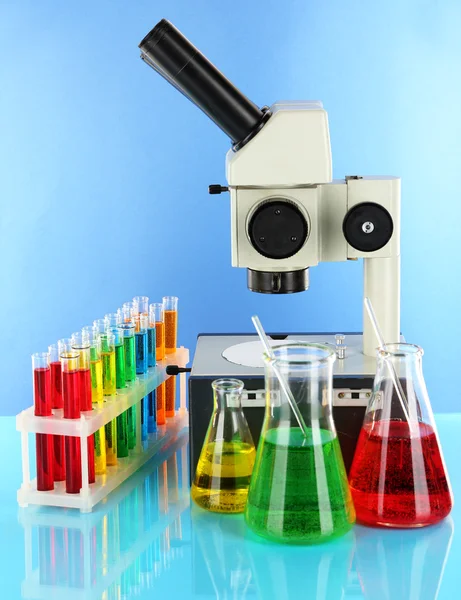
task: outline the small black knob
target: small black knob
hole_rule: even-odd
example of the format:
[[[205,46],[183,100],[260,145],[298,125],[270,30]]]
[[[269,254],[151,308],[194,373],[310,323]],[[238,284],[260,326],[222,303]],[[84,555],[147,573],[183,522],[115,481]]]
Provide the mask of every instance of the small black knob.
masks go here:
[[[209,185],[208,192],[209,190],[209,194],[213,195],[220,194],[224,192],[228,192],[229,188],[226,186],[222,186],[219,184],[211,184],[213,185]]]

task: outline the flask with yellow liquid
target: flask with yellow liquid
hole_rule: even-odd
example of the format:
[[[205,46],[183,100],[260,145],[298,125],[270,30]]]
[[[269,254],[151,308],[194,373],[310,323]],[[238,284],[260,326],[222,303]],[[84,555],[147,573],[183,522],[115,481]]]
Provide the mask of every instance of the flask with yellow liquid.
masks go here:
[[[192,498],[197,505],[209,511],[223,513],[238,513],[244,511],[255,458],[255,447],[241,404],[241,396],[244,385],[242,381],[235,379],[218,379],[213,382],[214,410],[202,449],[191,491]]]

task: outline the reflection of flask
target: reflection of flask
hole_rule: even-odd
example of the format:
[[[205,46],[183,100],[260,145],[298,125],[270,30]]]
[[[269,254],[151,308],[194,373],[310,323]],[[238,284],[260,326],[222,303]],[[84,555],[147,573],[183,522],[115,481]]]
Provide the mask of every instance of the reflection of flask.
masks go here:
[[[245,515],[246,521],[253,531],[266,538],[287,543],[317,543],[346,533],[352,526],[355,516],[342,457],[332,417],[332,373],[335,353],[327,347],[317,344],[293,343],[274,348],[275,363],[290,389],[307,428],[303,431],[299,426],[289,402],[274,371],[271,359],[266,356],[266,412],[253,475],[251,481]]]
[[[203,597],[215,597],[223,600],[228,599],[243,599],[249,597],[255,597],[250,592],[252,573],[248,553],[249,545],[245,537],[246,527],[241,517],[237,515],[207,514],[192,506],[191,513],[193,592],[194,596]]]
[[[346,598],[346,590],[351,569],[355,541],[354,532],[350,532],[333,543],[305,548],[285,546],[282,553],[279,546],[273,544],[257,543],[247,544],[252,575],[257,592],[256,597],[262,600],[290,600],[303,597],[300,592],[301,578],[302,582],[302,588],[308,592],[304,597],[310,600],[334,600]]]
[[[448,515],[452,506],[452,497],[437,437],[431,408],[422,372],[422,348],[409,344],[387,344],[384,350],[378,350],[378,366],[372,394],[359,438],[349,478],[358,520],[364,524],[397,527],[417,527],[436,523]]]
[[[425,600],[436,600],[445,565],[448,558],[453,532],[453,524],[450,518],[430,528],[407,531],[388,531],[384,529],[369,529],[360,526],[356,528],[356,546],[355,559],[357,571],[365,598],[372,600],[394,600],[398,598]]]
[[[243,512],[246,502],[249,484],[255,457],[255,447],[241,405],[241,395],[244,383],[235,379],[219,379],[212,382],[214,394],[214,410],[200,456],[191,492],[193,500],[201,507],[214,512],[234,513]]]

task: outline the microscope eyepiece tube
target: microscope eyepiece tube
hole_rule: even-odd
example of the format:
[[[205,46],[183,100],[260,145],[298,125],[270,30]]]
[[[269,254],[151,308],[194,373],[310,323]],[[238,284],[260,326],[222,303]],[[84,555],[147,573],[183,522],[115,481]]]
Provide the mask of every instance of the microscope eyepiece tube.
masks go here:
[[[193,102],[229,136],[235,147],[239,147],[259,130],[270,115],[268,109],[260,109],[237,89],[184,35],[166,19],[162,19],[145,37],[139,45],[142,58],[174,86]]]

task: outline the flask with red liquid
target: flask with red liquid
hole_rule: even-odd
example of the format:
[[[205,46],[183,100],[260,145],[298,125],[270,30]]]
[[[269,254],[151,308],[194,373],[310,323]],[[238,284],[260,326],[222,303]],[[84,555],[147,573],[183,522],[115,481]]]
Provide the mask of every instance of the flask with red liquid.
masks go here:
[[[377,369],[372,395],[368,405],[349,476],[350,485],[358,521],[364,525],[407,528],[431,525],[443,519],[450,513],[453,503],[451,490],[437,434],[422,370],[423,349],[415,345],[402,343],[392,343],[378,349]]]

